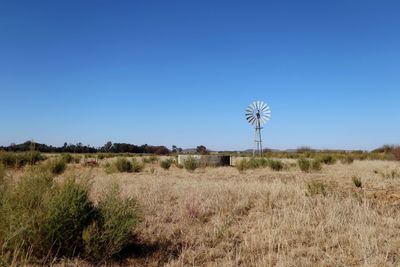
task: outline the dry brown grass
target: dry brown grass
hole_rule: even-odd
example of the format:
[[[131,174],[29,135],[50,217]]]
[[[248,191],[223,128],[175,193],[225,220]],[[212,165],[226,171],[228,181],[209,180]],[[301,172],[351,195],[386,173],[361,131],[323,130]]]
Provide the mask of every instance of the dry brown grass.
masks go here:
[[[114,265],[153,266],[360,266],[400,266],[400,179],[383,178],[380,172],[400,170],[400,163],[383,161],[356,161],[350,165],[337,164],[326,166],[319,173],[303,173],[287,159],[289,168],[280,172],[274,172],[268,168],[251,170],[241,173],[231,167],[197,169],[193,173],[173,166],[168,172],[155,165],[146,167],[142,173],[122,173],[106,174],[103,168],[70,167],[64,175],[71,171],[85,173],[89,172],[93,179],[93,198],[98,198],[104,188],[112,181],[120,185],[124,195],[136,197],[142,206],[144,220],[135,231],[136,237],[131,246],[121,254],[122,260],[115,260]],[[326,188],[326,194],[308,194],[306,185],[313,181],[321,181]],[[352,180],[353,175],[362,179],[362,188],[356,188]],[[87,263],[72,260],[71,265],[82,265]]]
[[[137,241],[136,250],[127,253],[133,253],[123,264],[155,266],[267,266],[271,265],[284,266],[353,266],[361,265],[374,266],[398,266],[400,262],[400,179],[386,179],[373,171],[395,169],[399,167],[398,163],[378,161],[357,161],[351,165],[338,164],[324,167],[321,173],[303,173],[296,168],[276,173],[266,168],[239,173],[236,169],[227,167],[199,169],[192,173],[176,168],[166,172],[159,168],[152,175],[148,172],[137,174],[120,174],[106,175],[100,172],[95,174],[94,187],[98,192],[112,180],[121,184],[125,195],[136,197],[142,205],[144,214],[144,221],[136,231]],[[314,180],[323,181],[327,188],[327,196],[319,195],[307,196],[307,184]],[[355,188],[351,178],[356,175],[362,179],[363,189]],[[138,252],[137,247],[142,247],[142,251]]]

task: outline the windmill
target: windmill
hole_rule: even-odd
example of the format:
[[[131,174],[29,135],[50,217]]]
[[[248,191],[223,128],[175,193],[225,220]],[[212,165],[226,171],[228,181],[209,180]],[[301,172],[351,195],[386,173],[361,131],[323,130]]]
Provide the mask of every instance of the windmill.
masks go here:
[[[255,125],[255,136],[254,141],[253,156],[257,155],[262,156],[262,142],[261,133],[262,125],[266,123],[270,118],[271,116],[271,112],[270,108],[267,104],[262,101],[254,101],[247,107],[245,115],[247,120],[251,125]]]

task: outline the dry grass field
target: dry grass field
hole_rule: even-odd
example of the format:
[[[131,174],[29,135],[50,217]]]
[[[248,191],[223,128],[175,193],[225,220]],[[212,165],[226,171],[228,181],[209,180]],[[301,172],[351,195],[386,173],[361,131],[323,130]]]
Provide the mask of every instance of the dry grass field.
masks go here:
[[[400,166],[398,162],[388,161],[356,161],[352,164],[324,165],[320,172],[304,173],[291,160],[286,160],[287,168],[278,172],[265,168],[240,172],[234,167],[201,168],[191,172],[173,167],[169,170],[163,170],[155,163],[148,165],[141,173],[120,173],[106,174],[103,168],[69,167],[61,177],[76,173],[83,177],[92,177],[92,199],[97,199],[112,182],[121,186],[123,196],[136,198],[141,206],[143,220],[135,230],[133,244],[120,253],[120,258],[115,258],[111,265],[149,266],[400,266]],[[353,177],[361,179],[361,187],[356,187]],[[81,265],[88,263],[77,260],[67,263]]]

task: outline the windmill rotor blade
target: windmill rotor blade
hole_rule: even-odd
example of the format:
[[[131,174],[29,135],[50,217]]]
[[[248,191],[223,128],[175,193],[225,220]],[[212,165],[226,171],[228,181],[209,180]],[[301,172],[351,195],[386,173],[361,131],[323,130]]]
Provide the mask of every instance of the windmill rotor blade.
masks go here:
[[[251,115],[252,116],[247,116],[246,119],[248,120],[250,120],[255,117]]]
[[[266,111],[271,109],[267,106],[266,106],[261,110]]]
[[[252,113],[248,113],[244,115],[247,117],[254,116],[254,114]]]
[[[251,103],[251,106],[253,110],[256,109],[256,102],[255,101]]]
[[[250,116],[246,118],[248,121],[249,121],[255,117],[252,116]]]
[[[267,106],[264,102],[261,102],[260,109],[260,110],[264,110]]]
[[[266,105],[263,109],[264,110],[270,110],[270,107]]]

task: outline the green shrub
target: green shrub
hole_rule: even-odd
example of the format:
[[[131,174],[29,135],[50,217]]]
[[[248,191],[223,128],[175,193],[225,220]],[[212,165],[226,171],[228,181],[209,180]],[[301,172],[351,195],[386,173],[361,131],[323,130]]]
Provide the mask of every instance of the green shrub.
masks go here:
[[[152,155],[149,157],[143,158],[143,162],[146,163],[154,163],[159,161],[159,158],[157,156],[153,155]]]
[[[362,186],[362,182],[360,178],[355,176],[353,176],[352,179],[353,182],[356,187],[361,188]]]
[[[2,180],[3,182],[3,180],[5,176],[5,168],[3,164],[1,162],[0,165],[0,185]]]
[[[76,183],[74,179],[67,179],[62,185],[57,186],[47,204],[47,214],[44,225],[45,233],[45,238],[48,248],[52,250],[54,255],[58,254],[66,256],[74,256],[83,250],[82,243],[82,233],[84,229],[90,222],[94,213],[93,203],[89,200],[88,189],[77,183]]]
[[[398,147],[393,148],[392,153],[394,157],[397,161],[400,161],[400,146],[396,146]]]
[[[305,172],[309,172],[310,170],[311,165],[310,160],[309,160],[305,158],[299,158],[298,161],[299,169],[300,167],[301,171]]]
[[[282,162],[283,161],[277,160],[269,160],[269,166],[272,170],[277,171],[281,171],[283,169],[284,165]]]
[[[104,166],[104,169],[107,174],[111,174],[117,172],[118,170],[117,171],[116,166],[115,164],[111,164],[108,162],[106,162]]]
[[[253,157],[249,159],[249,160],[245,158],[241,160],[236,163],[236,167],[239,171],[243,171],[248,169],[252,169],[269,167],[273,170],[278,171],[282,170],[284,166],[283,162],[279,160],[274,160],[263,158],[255,158]]]
[[[247,170],[248,168],[247,159],[244,159],[237,161],[236,164],[235,163],[237,169],[242,172],[243,171]]]
[[[320,194],[324,196],[328,195],[327,194],[327,190],[326,186],[323,182],[319,181],[311,181],[307,183],[307,191],[306,195],[308,196],[312,196]]]
[[[132,172],[132,162],[128,160],[125,158],[119,158],[115,161],[115,165],[116,169],[120,172]]]
[[[336,158],[331,155],[324,155],[321,160],[324,164],[331,165],[335,164],[336,162]]]
[[[51,159],[47,164],[47,166],[51,173],[55,175],[61,174],[66,168],[66,164],[64,160],[62,159]]]
[[[78,155],[74,155],[73,158],[73,162],[77,164],[81,162],[82,156]]]
[[[44,173],[32,173],[22,177],[15,184],[8,181],[5,185],[7,189],[0,199],[1,203],[0,208],[0,214],[2,219],[0,221],[0,244],[3,244],[2,249],[6,251],[15,251],[13,250],[26,251],[31,250],[34,257],[43,257],[48,251],[47,243],[44,237],[45,231],[44,226],[46,215],[46,209],[45,202],[48,197],[53,184],[52,177]]]
[[[322,165],[320,160],[318,159],[313,159],[311,163],[311,169],[314,171],[320,171],[322,169]]]
[[[44,172],[29,172],[26,176],[22,177],[16,182],[7,181],[7,190],[5,195],[0,195],[0,236],[1,254],[6,255],[21,255],[18,257],[30,257],[23,260],[42,265],[49,265],[53,259],[58,258],[77,256],[82,256],[97,263],[108,259],[123,248],[127,243],[135,226],[139,221],[138,203],[132,199],[121,199],[118,188],[112,186],[100,200],[97,206],[89,199],[89,187],[76,182],[73,177],[60,184],[55,183],[52,177]],[[13,259],[18,262],[19,258]]]
[[[184,168],[188,171],[193,171],[198,168],[198,161],[193,157],[188,157],[185,161],[184,159],[184,164],[183,162]]]
[[[32,164],[31,165],[35,164],[40,161],[43,161],[45,158],[41,153],[37,151],[21,152],[7,152],[4,151],[0,152],[0,163],[1,163],[6,167],[17,168],[22,167],[28,164]]]
[[[354,161],[354,157],[353,157],[349,155],[346,156],[341,159],[341,163],[344,164],[352,164]]]
[[[160,167],[166,170],[167,170],[171,167],[172,163],[173,162],[169,159],[165,159],[165,160],[160,161]]]
[[[132,158],[132,171],[135,172],[141,172],[144,168],[144,163],[140,163],[136,158]]]
[[[62,154],[62,156],[61,156],[63,160],[67,163],[71,163],[73,160],[73,158],[71,154],[65,153],[67,154]]]
[[[136,200],[132,199],[121,199],[119,191],[117,186],[112,186],[104,195],[100,201],[97,208],[98,210],[97,218],[84,230],[83,235],[84,250],[87,257],[93,261],[98,262],[104,261],[120,251],[128,242],[132,235],[132,231],[139,221],[138,210],[138,206]]]

